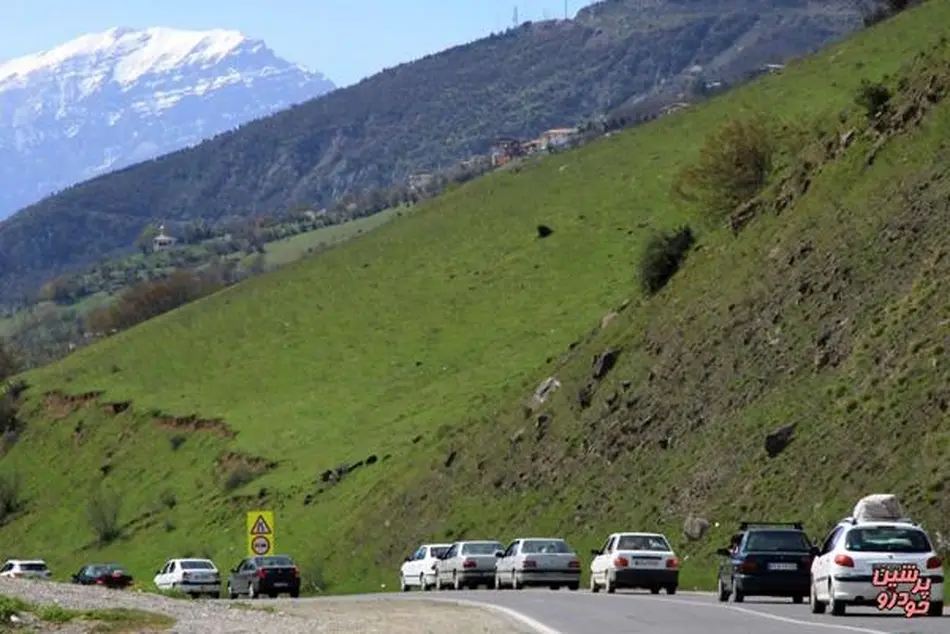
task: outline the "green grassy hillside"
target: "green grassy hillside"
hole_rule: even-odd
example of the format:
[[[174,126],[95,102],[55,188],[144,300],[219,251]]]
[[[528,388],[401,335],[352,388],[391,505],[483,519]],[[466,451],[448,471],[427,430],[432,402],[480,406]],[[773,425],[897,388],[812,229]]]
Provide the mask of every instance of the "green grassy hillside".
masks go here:
[[[321,570],[329,589],[347,591],[393,586],[398,562],[418,541],[468,535],[510,538],[522,533],[560,533],[584,553],[613,529],[664,529],[683,551],[687,585],[710,587],[714,550],[740,516],[802,518],[817,537],[863,493],[884,489],[902,494],[911,512],[935,528],[950,529],[944,485],[950,475],[946,339],[950,297],[944,289],[950,184],[946,163],[950,108],[942,102],[950,77],[950,49],[931,26],[950,21],[950,5],[930,2],[775,75],[704,105],[514,172],[498,173],[453,190],[407,216],[332,250],[180,308],[28,375],[19,417],[26,425],[0,465],[6,483],[19,476],[22,491],[0,530],[5,556],[44,556],[62,572],[88,559],[119,559],[145,577],[167,556],[205,551],[225,567],[243,555],[244,511],[264,507],[277,511],[278,548]],[[760,213],[736,237],[703,210],[670,202],[674,174],[694,162],[705,139],[725,122],[755,113],[766,115],[779,148],[771,186],[761,197]],[[684,224],[695,228],[699,242],[668,286],[650,299],[639,292],[637,262],[650,231]],[[869,124],[853,99],[862,80],[884,81],[896,92],[877,141],[864,134]],[[107,508],[121,498],[121,536],[100,548],[86,518],[90,499]],[[679,535],[689,514],[721,523],[706,539],[688,544]],[[795,423],[793,442],[774,459],[765,454],[766,434]],[[535,412],[524,408],[537,384],[556,375],[562,387]],[[606,378],[591,380],[591,358],[612,346],[621,351]],[[538,238],[538,224],[554,228],[552,236]],[[327,472],[350,464],[341,480]]]

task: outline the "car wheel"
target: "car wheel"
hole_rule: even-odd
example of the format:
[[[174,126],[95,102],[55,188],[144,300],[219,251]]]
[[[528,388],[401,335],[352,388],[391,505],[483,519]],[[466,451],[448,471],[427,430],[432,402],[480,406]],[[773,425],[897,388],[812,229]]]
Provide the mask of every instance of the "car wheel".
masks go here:
[[[655,594],[653,595],[659,594],[661,588],[658,586],[652,586],[654,587],[650,587],[650,590],[651,594]]]
[[[735,581],[733,578],[732,583],[732,594],[733,602],[738,603],[744,602],[744,593],[739,585]]]
[[[666,586],[665,591],[666,589],[666,594],[671,595],[675,595],[677,590],[677,586],[675,585],[668,585],[670,586]]]
[[[829,597],[828,602],[832,616],[844,616],[846,612],[846,606],[844,602],[836,600],[835,601],[833,588],[830,581],[828,588]]]
[[[593,571],[590,575],[589,589],[593,593],[598,593],[600,588],[596,581],[596,577]]]
[[[792,599],[794,604],[802,604],[804,600],[804,597],[800,596],[794,596]]]
[[[927,612],[927,617],[939,617],[943,616],[943,611],[944,605],[943,601],[934,601],[930,603]]]
[[[817,599],[816,589],[813,582],[810,587],[810,594],[809,599],[811,611],[814,614],[821,614],[825,613],[826,604],[825,603]]]
[[[575,582],[575,583],[568,584],[567,588],[571,591],[578,591],[580,587],[580,583],[579,582]]]
[[[721,602],[727,602],[730,596],[730,593],[726,591],[726,590],[721,578],[717,580],[717,588],[718,600]]]

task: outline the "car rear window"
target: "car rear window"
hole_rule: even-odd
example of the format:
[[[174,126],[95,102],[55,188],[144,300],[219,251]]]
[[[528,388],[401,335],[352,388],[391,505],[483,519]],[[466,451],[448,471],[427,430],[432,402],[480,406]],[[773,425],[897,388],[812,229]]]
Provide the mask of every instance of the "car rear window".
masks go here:
[[[213,570],[215,569],[212,563],[208,561],[196,560],[183,560],[181,563],[181,568],[188,570]]]
[[[672,550],[666,539],[661,536],[645,535],[626,535],[620,537],[616,549],[619,550],[637,550],[663,552],[669,552]]]
[[[30,571],[34,571],[38,572],[40,571],[44,571],[48,569],[46,564],[38,563],[24,563],[20,564],[20,570]]]
[[[929,553],[933,549],[928,537],[923,531],[914,528],[896,527],[866,527],[851,529],[846,536],[845,546],[847,550],[861,552]]]
[[[258,559],[259,566],[264,567],[290,567],[294,565],[294,562],[288,557],[272,556],[270,557],[263,557]]]
[[[522,544],[521,552],[527,554],[558,554],[571,553],[572,551],[565,541],[561,540],[525,540]]]
[[[499,550],[504,551],[505,549],[503,545],[499,543],[468,543],[463,545],[461,552],[464,555],[492,555]]]
[[[431,556],[435,558],[440,558],[448,551],[449,547],[431,547],[430,552],[431,550]]]
[[[772,531],[764,530],[749,532],[747,540],[745,550],[751,552],[808,552],[811,546],[807,537],[803,532],[787,530],[778,530]]]

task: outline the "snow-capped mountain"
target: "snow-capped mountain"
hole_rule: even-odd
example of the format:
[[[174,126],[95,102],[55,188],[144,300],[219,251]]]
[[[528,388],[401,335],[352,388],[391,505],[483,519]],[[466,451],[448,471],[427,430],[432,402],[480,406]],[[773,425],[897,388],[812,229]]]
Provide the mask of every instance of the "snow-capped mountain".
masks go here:
[[[325,76],[277,57],[263,42],[229,30],[191,31],[166,28],[114,28],[102,33],[85,35],[51,50],[0,63],[0,219],[51,193],[86,179],[183,148],[290,106],[322,95],[336,88]]]

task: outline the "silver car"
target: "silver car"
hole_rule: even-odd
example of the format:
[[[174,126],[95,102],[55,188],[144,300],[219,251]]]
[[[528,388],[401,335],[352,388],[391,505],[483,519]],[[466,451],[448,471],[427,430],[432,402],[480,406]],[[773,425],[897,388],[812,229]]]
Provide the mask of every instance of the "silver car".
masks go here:
[[[521,538],[512,542],[498,558],[495,574],[495,589],[507,587],[518,589],[528,586],[547,586],[555,590],[565,585],[571,590],[577,590],[580,584],[581,568],[578,556],[565,540],[558,538]]]
[[[504,551],[504,545],[497,541],[462,541],[454,543],[439,560],[436,576],[436,590],[451,587],[457,590],[465,588],[477,588],[480,584],[490,588],[493,584],[498,556]]]

